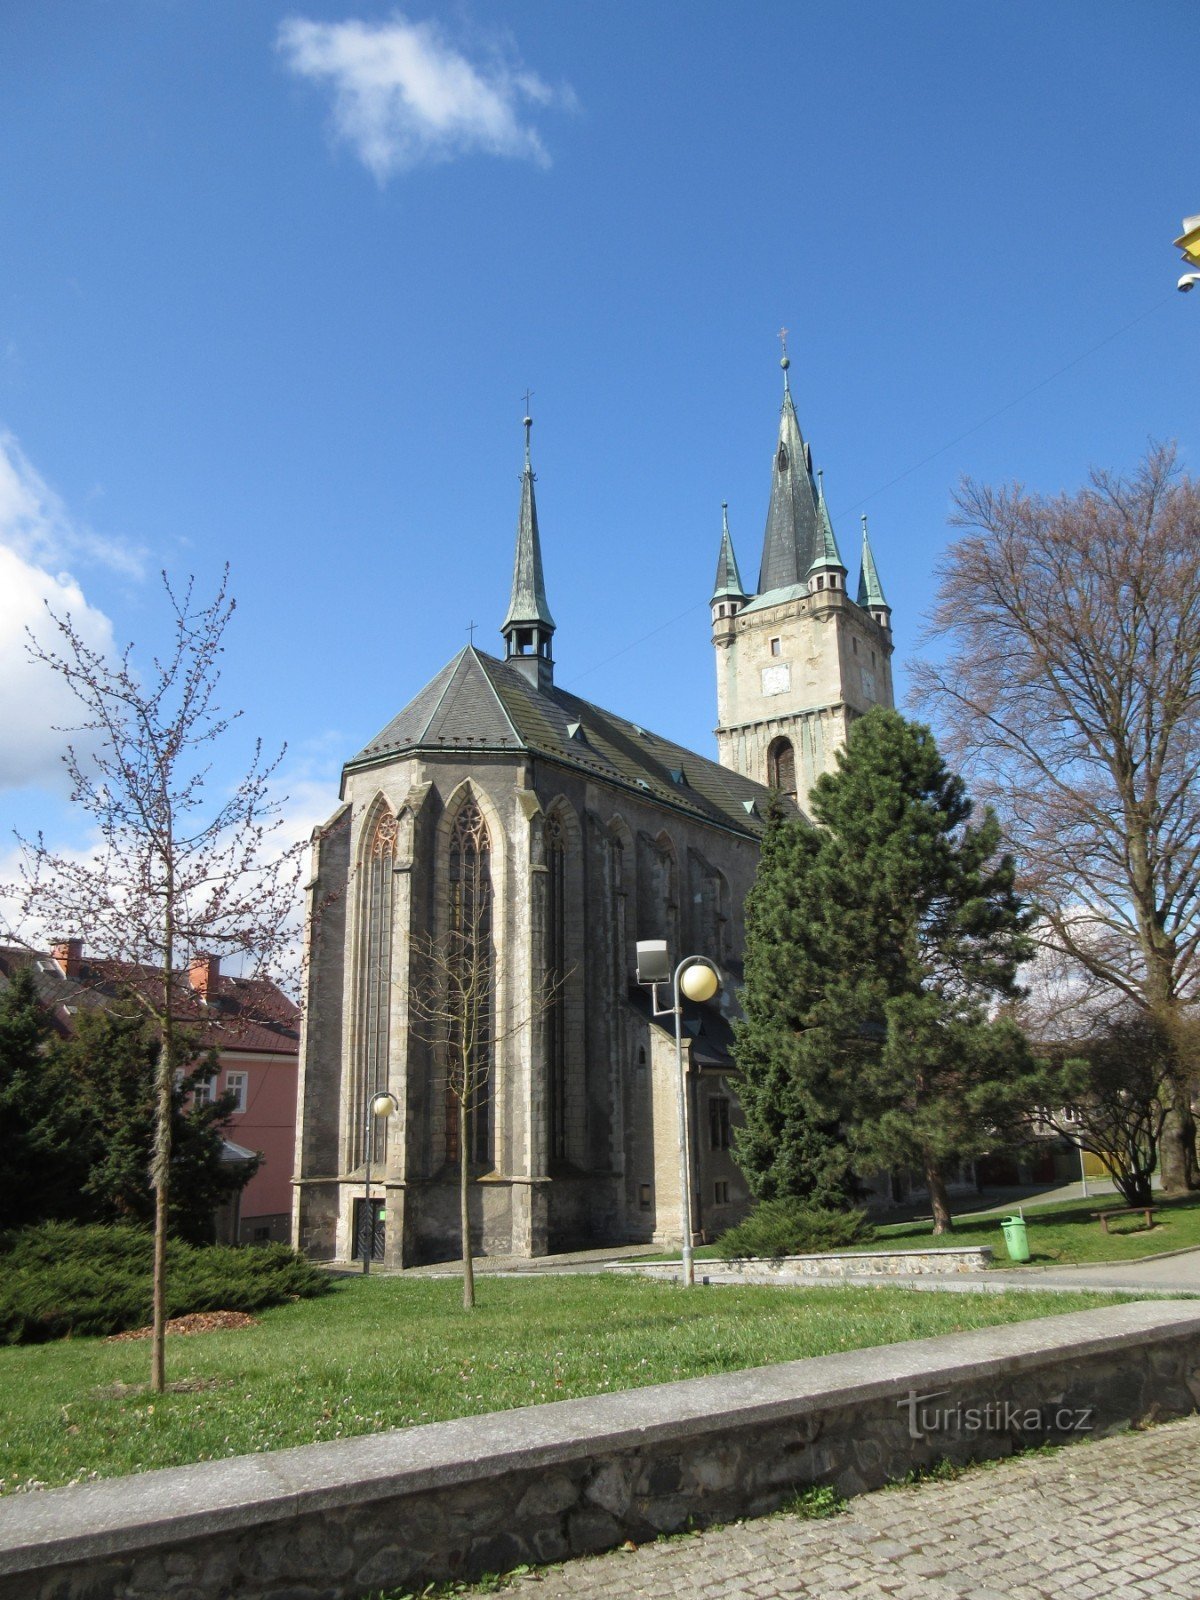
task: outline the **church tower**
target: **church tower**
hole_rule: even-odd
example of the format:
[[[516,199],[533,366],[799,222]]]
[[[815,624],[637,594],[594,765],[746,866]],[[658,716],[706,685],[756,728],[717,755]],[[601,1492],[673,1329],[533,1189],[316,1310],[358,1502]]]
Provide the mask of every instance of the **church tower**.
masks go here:
[[[814,477],[811,451],[800,430],[788,379],[790,360],[783,354],[784,391],[773,461],[770,499],[756,596],[743,595],[726,518],[724,522],[712,616],[717,678],[718,756],[721,765],[792,796],[802,808],[816,777],[834,767],[835,752],[845,742],[850,722],[874,705],[893,706],[891,618],[863,521],[862,567],[855,601],[847,592],[847,576],[826,504],[821,475]]]

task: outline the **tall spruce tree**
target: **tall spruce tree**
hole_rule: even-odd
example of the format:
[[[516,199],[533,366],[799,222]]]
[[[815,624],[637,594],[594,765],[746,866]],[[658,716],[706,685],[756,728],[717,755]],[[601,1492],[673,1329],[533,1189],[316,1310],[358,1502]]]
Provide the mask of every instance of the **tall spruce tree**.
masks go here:
[[[948,771],[928,729],[878,707],[853,726],[835,772],[818,780],[810,802],[817,829],[792,818],[772,824],[747,910],[746,1013],[736,1052],[744,1076],[747,1130],[738,1150],[756,1194],[803,1192],[790,1177],[793,1166],[810,1173],[812,1139],[837,1126],[859,1171],[909,1165],[924,1173],[939,1234],[953,1226],[945,1181],[948,1168],[1014,1136],[1028,1057],[1023,1037],[1013,1024],[988,1018],[990,1001],[1014,993],[1017,968],[1030,955],[1029,912],[1014,889],[1014,862],[1000,851],[999,825],[989,811],[976,826],[962,780]]]
[[[855,1193],[847,1145],[836,1120],[816,1093],[812,1074],[802,1069],[802,1034],[797,1007],[798,996],[817,992],[823,977],[819,954],[807,935],[818,910],[812,899],[820,844],[814,830],[772,806],[756,878],[746,902],[744,1018],[735,1024],[735,1055],[742,1076],[739,1092],[745,1123],[735,1136],[735,1155],[754,1195],[761,1200],[796,1198],[829,1208],[844,1205]]]

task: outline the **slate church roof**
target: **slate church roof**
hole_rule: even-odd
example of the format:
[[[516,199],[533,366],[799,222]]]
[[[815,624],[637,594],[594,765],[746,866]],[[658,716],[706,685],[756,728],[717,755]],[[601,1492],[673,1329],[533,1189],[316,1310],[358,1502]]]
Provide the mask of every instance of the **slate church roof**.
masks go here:
[[[762,785],[553,685],[539,690],[517,669],[469,645],[450,661],[378,735],[346,765],[349,772],[416,751],[528,753],[603,779],[684,813],[757,840],[764,832],[768,790]]]

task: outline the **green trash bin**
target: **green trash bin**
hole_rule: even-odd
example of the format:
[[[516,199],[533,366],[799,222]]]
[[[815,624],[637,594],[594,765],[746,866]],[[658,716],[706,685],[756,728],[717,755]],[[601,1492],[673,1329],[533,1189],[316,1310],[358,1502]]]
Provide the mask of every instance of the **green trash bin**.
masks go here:
[[[1020,1216],[1014,1216],[1002,1220],[1001,1225],[1009,1258],[1015,1262],[1027,1262],[1031,1259],[1025,1220]]]

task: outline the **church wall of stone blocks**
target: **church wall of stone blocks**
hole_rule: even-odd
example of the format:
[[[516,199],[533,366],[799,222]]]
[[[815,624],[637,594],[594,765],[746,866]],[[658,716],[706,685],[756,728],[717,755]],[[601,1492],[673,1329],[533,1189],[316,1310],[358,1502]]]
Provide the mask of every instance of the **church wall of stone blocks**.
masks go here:
[[[738,1116],[731,1030],[744,936],[743,905],[753,878],[771,790],[801,808],[811,781],[831,765],[851,718],[875,703],[891,704],[890,618],[866,540],[857,601],[846,594],[846,573],[785,383],[758,594],[744,593],[726,520],[711,611],[718,678],[718,762],[688,750],[557,686],[526,419],[526,455],[503,657],[462,649],[344,769],[341,805],[314,839],[294,1217],[296,1243],[313,1258],[348,1260],[367,1250],[391,1267],[453,1258],[460,1253],[459,1140],[466,1140],[471,1167],[471,1247],[475,1254],[524,1257],[600,1244],[680,1240],[681,1192],[673,1025],[635,984],[635,942],[663,937],[674,956],[705,954],[730,976],[717,1002],[689,1011],[685,1030],[695,1232],[710,1238],[744,1214],[749,1195],[732,1153]],[[476,1063],[480,1088],[466,1112],[451,1091],[447,1052],[425,1014],[439,983],[437,953],[455,948],[468,919],[489,995]],[[370,1117],[369,1102],[387,1089],[399,1107],[388,1119]]]

